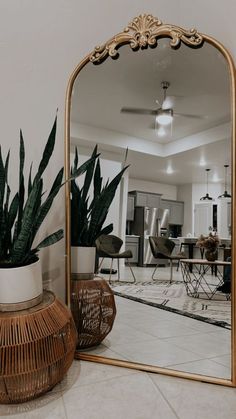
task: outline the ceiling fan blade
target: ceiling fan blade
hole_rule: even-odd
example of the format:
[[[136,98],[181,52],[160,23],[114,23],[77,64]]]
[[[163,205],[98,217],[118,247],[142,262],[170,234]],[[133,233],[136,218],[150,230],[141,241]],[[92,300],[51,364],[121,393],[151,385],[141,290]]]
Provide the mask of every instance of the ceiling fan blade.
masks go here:
[[[155,110],[139,108],[126,107],[122,107],[120,111],[122,113],[126,113],[142,115],[156,115],[157,113],[157,111]]]
[[[174,112],[174,116],[178,116],[183,117],[195,119],[207,119],[208,117],[209,116],[203,115],[196,115],[192,114],[178,113]]]

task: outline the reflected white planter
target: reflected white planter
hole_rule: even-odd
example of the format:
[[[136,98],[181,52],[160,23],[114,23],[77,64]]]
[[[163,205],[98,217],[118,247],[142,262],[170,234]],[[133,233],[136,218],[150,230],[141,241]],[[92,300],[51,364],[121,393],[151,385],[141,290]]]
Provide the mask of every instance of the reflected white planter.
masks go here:
[[[0,311],[5,311],[20,310],[31,307],[41,302],[43,293],[42,277],[41,264],[39,259],[37,262],[25,266],[13,268],[0,268]]]
[[[71,267],[72,279],[91,279],[94,277],[95,265],[96,248],[94,247],[71,246]]]

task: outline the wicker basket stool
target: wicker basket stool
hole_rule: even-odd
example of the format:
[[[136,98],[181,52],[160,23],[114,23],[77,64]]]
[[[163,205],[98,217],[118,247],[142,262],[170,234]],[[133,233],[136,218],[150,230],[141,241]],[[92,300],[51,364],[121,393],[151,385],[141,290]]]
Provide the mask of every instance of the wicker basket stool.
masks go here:
[[[111,289],[105,280],[100,278],[94,278],[96,279],[84,280],[72,280],[71,307],[72,314],[74,318],[78,334],[78,342],[77,349],[82,349],[91,347],[100,344],[112,329],[116,313],[116,309],[113,291]]]
[[[26,401],[39,396],[53,387],[60,382],[70,366],[73,360],[77,336],[75,326],[71,314],[65,305],[56,298],[52,292],[45,291],[43,297],[43,301],[33,308],[16,312],[8,312],[0,313],[0,403],[17,403]]]

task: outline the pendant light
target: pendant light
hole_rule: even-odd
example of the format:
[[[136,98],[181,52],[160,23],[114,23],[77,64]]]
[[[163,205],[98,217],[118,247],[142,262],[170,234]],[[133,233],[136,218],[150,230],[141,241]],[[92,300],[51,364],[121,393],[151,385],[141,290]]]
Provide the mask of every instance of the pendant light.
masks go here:
[[[208,179],[209,171],[212,169],[205,169],[206,173],[206,195],[200,198],[201,202],[202,200],[205,201],[212,201],[213,199],[213,198],[209,196],[208,189]]]
[[[220,199],[225,198],[231,198],[231,196],[227,191],[227,170],[229,166],[230,165],[224,165],[225,171],[225,190],[223,194],[217,197]]]

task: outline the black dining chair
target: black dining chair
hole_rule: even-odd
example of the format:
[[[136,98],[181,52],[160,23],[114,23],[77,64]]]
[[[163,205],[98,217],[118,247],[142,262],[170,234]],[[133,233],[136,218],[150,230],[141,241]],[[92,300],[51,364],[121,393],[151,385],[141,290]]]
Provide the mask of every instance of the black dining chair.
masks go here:
[[[128,249],[122,252],[120,252],[123,242],[120,238],[114,235],[102,235],[95,241],[97,256],[103,258],[99,266],[98,271],[100,270],[103,262],[104,258],[110,258],[111,260],[109,280],[109,283],[111,283],[111,277],[113,264],[113,260],[117,258],[118,272],[118,282],[120,279],[120,272],[119,259],[125,259],[129,267],[133,277],[134,283],[136,280],[134,273],[129,261],[133,256],[132,251]]]
[[[175,246],[175,245],[174,241],[164,237],[153,236],[149,236],[149,241],[152,253],[154,258],[159,259],[168,259],[170,262],[170,283],[172,282],[173,276],[173,261],[178,261],[182,259],[187,257],[182,253],[176,255],[172,255],[173,250]],[[158,262],[157,264],[152,275],[152,279],[155,280],[154,276],[158,266]]]

